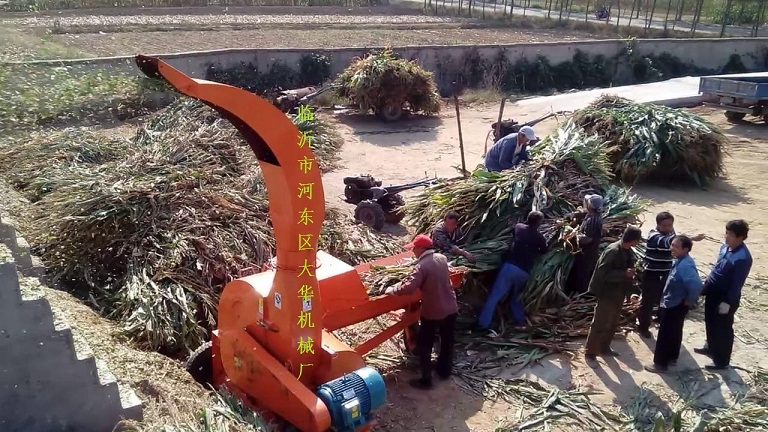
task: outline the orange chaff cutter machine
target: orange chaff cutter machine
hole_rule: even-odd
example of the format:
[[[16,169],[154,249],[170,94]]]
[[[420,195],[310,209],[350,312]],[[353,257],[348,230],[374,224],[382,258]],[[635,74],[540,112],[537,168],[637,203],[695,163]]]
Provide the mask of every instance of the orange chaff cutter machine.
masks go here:
[[[370,413],[386,401],[386,389],[381,374],[366,365],[362,356],[403,330],[407,349],[413,349],[419,315],[420,295],[369,297],[359,275],[375,265],[391,265],[403,260],[408,253],[353,267],[317,249],[317,242],[325,212],[325,202],[320,174],[317,168],[307,169],[307,162],[315,159],[308,145],[302,145],[300,131],[286,115],[264,99],[239,88],[189,77],[157,58],[138,55],[135,62],[145,75],[163,80],[180,92],[207,104],[235,126],[256,155],[267,187],[269,210],[276,241],[276,268],[231,281],[222,292],[218,310],[218,327],[209,343],[196,350],[187,365],[198,381],[226,388],[252,407],[276,414],[303,432],[322,432],[332,428],[339,431],[365,431],[371,427]],[[332,331],[402,309],[397,323],[354,348],[333,337]],[[312,197],[298,195],[307,184],[313,184]],[[297,223],[300,214],[309,215],[316,223]],[[463,275],[458,272],[451,277],[454,287],[460,286]]]

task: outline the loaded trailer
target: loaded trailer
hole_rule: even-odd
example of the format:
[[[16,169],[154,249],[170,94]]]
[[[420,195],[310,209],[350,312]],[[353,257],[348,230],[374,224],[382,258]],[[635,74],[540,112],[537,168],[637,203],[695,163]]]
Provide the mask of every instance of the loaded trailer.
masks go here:
[[[711,99],[704,105],[717,107],[724,110],[726,118],[731,121],[738,121],[744,119],[747,115],[761,117],[764,121],[768,121],[768,71],[758,73],[752,73],[712,76],[700,77],[699,92]]]

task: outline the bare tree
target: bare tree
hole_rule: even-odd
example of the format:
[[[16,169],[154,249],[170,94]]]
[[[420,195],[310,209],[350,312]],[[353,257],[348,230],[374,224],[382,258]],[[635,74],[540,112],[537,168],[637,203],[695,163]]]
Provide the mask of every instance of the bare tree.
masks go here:
[[[671,12],[672,4],[672,0],[668,0],[668,6],[664,22],[664,28],[663,26],[665,33],[667,30],[667,26],[669,17]]]
[[[646,13],[646,19],[645,34],[647,35],[649,29],[650,29],[653,19],[657,3],[657,0],[653,0],[652,3],[650,10],[650,14]]]
[[[675,19],[675,21],[681,21],[685,5],[685,0],[680,0],[679,4],[678,2],[678,7]]]
[[[733,6],[733,0],[726,0],[725,10],[722,19],[721,28],[719,38],[724,38],[726,26],[731,17],[731,10]]]
[[[587,0],[586,6],[585,19],[585,23],[588,22],[588,18],[590,11],[590,0]]]
[[[632,20],[634,16],[635,9],[638,5],[638,3],[642,0],[633,0],[632,7],[630,11],[628,24],[628,28],[631,27]]]
[[[698,24],[699,24],[701,13],[703,6],[704,0],[698,0],[695,7],[694,16],[691,28],[691,37],[695,37],[695,32]]]

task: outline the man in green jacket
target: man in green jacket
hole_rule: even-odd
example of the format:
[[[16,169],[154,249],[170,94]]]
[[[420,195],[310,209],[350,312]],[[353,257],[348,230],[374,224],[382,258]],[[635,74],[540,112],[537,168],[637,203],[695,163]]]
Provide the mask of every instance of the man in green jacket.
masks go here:
[[[587,364],[592,367],[597,367],[596,355],[618,356],[616,352],[611,349],[610,345],[616,330],[620,322],[622,307],[625,299],[632,289],[635,273],[635,259],[632,248],[642,240],[642,232],[638,227],[629,226],[625,230],[620,240],[607,246],[600,256],[589,286],[589,292],[596,296],[597,303],[585,348],[585,356]]]

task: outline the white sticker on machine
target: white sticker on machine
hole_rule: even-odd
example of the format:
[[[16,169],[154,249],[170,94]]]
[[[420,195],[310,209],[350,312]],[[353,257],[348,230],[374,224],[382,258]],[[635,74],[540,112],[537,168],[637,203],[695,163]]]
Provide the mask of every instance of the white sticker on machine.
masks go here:
[[[347,400],[354,398],[355,398],[356,394],[354,390],[352,389],[348,389],[343,391],[343,397],[346,401]]]
[[[311,298],[307,298],[302,301],[302,308],[303,312],[308,312],[312,310],[312,305]]]
[[[275,306],[277,309],[281,309],[282,307],[282,299],[281,294],[277,293],[275,293],[274,298],[274,302]]]

